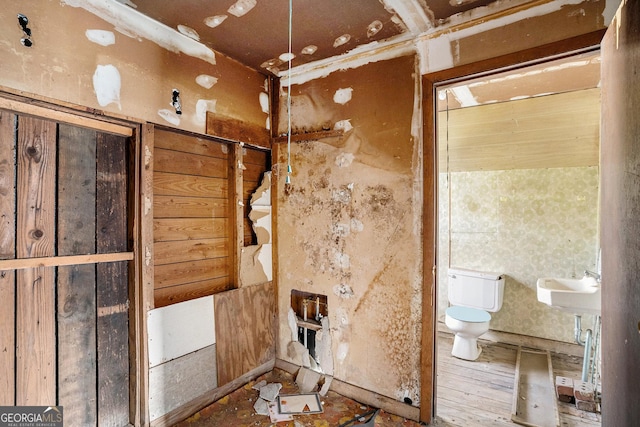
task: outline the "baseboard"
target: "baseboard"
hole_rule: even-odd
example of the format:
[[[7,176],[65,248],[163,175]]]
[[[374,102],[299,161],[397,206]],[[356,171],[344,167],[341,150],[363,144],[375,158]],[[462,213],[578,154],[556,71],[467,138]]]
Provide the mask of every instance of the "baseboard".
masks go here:
[[[272,360],[246,373],[240,377],[199,397],[176,409],[150,422],[150,427],[162,427],[171,426],[189,417],[204,408],[241,387],[256,378],[272,370],[275,365],[275,360]]]
[[[375,408],[380,408],[386,412],[394,414],[410,420],[419,421],[420,412],[420,408],[396,400],[345,382],[333,377],[329,390],[333,391],[343,396]],[[280,359],[276,359],[275,367],[283,370],[291,374],[295,374],[299,370],[300,366],[291,363]]]
[[[574,356],[578,356],[582,357],[584,354],[584,347],[577,344],[558,341],[506,332],[493,330],[490,330],[479,338],[480,342],[494,342],[537,349]],[[438,332],[442,333],[453,334],[444,323],[439,321],[438,324]]]

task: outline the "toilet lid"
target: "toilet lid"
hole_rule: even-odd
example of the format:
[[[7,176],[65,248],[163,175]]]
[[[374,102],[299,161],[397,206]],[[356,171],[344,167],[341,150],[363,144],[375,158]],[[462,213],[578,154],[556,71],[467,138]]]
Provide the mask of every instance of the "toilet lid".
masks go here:
[[[489,313],[483,310],[473,308],[457,306],[453,306],[446,309],[446,315],[447,315],[457,320],[462,321],[475,323],[482,322],[487,322],[491,320],[491,317]]]

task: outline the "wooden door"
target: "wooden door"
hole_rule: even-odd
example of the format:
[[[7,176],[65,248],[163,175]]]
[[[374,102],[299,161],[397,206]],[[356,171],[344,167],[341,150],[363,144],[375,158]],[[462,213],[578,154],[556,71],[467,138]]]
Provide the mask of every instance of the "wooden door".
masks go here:
[[[0,405],[64,406],[65,426],[88,426],[92,425],[121,426],[129,424],[129,261],[134,257],[131,251],[128,179],[131,161],[129,138],[0,110]]]
[[[640,426],[640,387],[637,382],[640,377],[640,271],[640,76],[640,1],[625,1],[607,31],[602,44],[602,90],[601,177],[602,306],[602,426]]]

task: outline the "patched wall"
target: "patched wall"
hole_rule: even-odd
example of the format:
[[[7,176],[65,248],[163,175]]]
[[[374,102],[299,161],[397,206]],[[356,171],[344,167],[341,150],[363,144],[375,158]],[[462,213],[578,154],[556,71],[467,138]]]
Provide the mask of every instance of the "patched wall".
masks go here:
[[[292,112],[294,133],[344,128],[344,136],[291,144],[292,184],[285,187],[287,155],[286,144],[280,147],[276,168],[279,172],[277,195],[277,214],[279,339],[277,357],[288,361],[287,347],[292,337],[287,320],[293,289],[327,295],[328,314],[335,378],[399,400],[408,397],[419,404],[419,377],[422,264],[421,240],[422,196],[421,144],[415,123],[419,114],[415,57],[410,56],[363,66],[292,88]],[[286,129],[286,123],[281,120],[280,129]],[[286,106],[286,97],[282,97],[282,105]]]

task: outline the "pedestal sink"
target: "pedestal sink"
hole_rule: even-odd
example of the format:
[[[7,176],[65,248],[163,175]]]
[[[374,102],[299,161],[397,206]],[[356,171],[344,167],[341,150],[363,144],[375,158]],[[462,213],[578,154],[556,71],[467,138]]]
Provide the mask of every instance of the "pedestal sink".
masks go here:
[[[537,299],[542,302],[554,308],[575,314],[593,314],[600,315],[601,311],[601,285],[594,277],[586,276],[580,279],[562,278],[539,278],[537,282]]]

